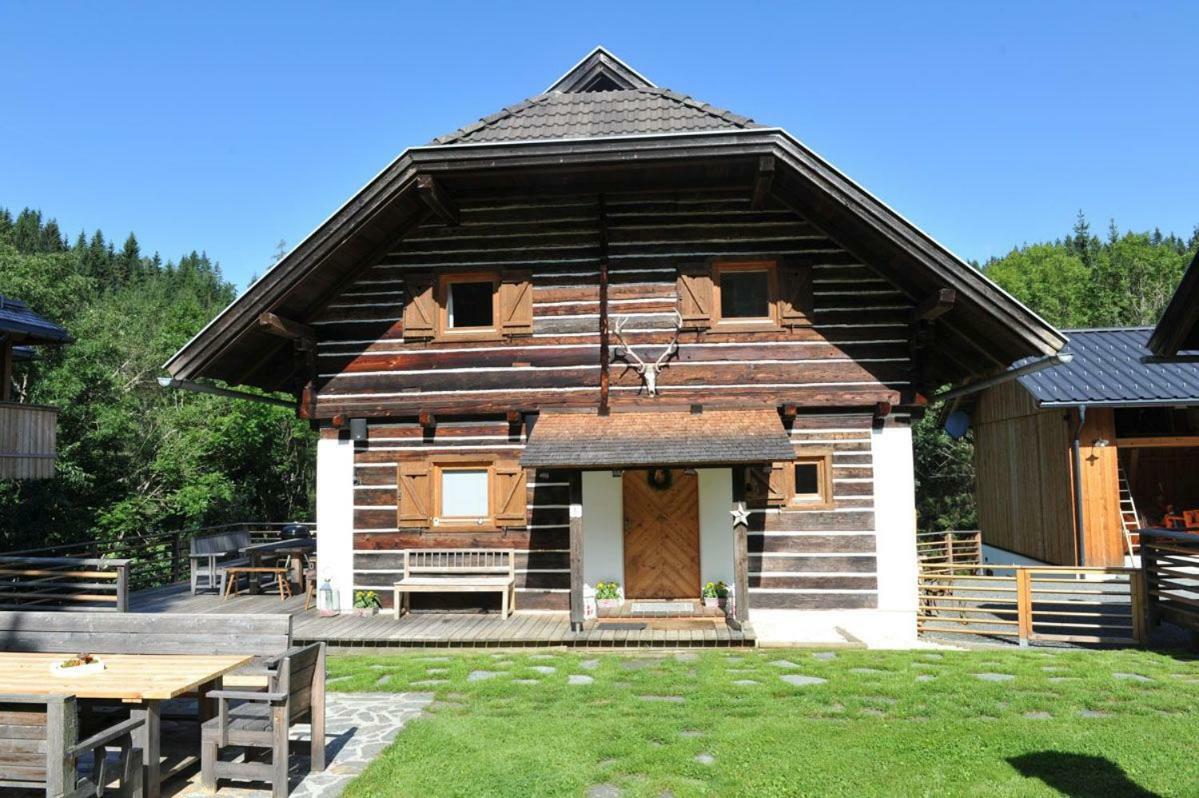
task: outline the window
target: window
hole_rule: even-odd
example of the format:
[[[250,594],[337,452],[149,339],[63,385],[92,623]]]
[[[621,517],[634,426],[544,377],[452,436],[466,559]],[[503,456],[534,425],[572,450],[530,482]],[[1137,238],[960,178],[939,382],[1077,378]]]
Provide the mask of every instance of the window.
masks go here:
[[[458,281],[449,283],[446,302],[447,328],[454,329],[489,328],[494,327],[494,285],[492,281]]]
[[[438,517],[444,520],[452,519],[472,521],[487,519],[490,515],[490,487],[489,470],[485,468],[465,468],[440,468],[440,505],[438,509]]]
[[[690,263],[680,264],[676,285],[679,315],[685,330],[721,332],[752,332],[811,326],[813,322],[814,300],[811,264],[790,257],[777,261]]]
[[[806,453],[798,456],[794,462],[790,464],[789,474],[790,480],[785,483],[787,502],[794,505],[815,506],[832,506],[831,453],[810,454]]]
[[[767,270],[727,271],[720,276],[721,317],[725,319],[767,318],[770,314],[769,277]]]

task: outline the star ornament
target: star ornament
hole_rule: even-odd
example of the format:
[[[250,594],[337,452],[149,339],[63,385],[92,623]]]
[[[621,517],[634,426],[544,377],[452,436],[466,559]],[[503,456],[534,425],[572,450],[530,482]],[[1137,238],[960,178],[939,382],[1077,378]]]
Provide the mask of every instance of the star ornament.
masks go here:
[[[748,525],[749,517],[749,511],[744,502],[739,502],[735,508],[729,511],[733,518],[733,522],[734,526],[739,525]]]

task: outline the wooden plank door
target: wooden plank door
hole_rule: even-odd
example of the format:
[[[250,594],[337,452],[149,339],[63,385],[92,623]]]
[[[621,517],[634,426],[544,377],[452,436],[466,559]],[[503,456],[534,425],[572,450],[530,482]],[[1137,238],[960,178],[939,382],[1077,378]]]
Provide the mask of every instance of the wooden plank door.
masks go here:
[[[698,598],[700,589],[698,479],[696,474],[687,474],[681,469],[671,469],[671,485],[663,490],[650,485],[646,470],[626,470],[622,478],[624,525],[624,559],[625,595],[627,599],[661,599]]]

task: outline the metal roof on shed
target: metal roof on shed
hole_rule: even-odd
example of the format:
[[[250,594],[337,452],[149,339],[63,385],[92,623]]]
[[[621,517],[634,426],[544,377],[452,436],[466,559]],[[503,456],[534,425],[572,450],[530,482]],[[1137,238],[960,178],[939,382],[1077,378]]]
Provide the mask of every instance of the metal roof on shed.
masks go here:
[[[1170,405],[1199,404],[1199,362],[1167,362],[1156,358],[1147,346],[1153,328],[1118,328],[1062,331],[1070,338],[1062,352],[1073,354],[1073,361],[1020,377],[1019,382],[1042,405],[1130,405],[1147,404]],[[1027,361],[1019,361],[1013,368],[1024,365]]]
[[[25,302],[0,295],[0,338],[11,334],[14,339],[28,344],[45,343],[68,343],[73,340],[65,328],[32,311]]]

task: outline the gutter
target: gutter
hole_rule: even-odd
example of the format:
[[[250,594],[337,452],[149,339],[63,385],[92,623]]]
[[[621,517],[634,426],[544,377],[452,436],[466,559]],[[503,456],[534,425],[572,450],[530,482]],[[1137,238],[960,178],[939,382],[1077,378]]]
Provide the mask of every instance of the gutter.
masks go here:
[[[937,393],[929,398],[929,404],[937,402],[955,399],[976,393],[986,389],[1050,367],[1070,363],[1073,359],[1073,353],[1059,352],[1036,360],[1017,368],[1008,370],[998,375]]]
[[[1079,414],[1079,423],[1073,435],[1072,449],[1073,488],[1076,530],[1076,544],[1078,548],[1078,563],[1080,567],[1085,566],[1085,524],[1083,506],[1082,474],[1080,437],[1086,420],[1087,405],[1079,405],[1077,409]]]
[[[296,402],[252,393],[221,388],[187,380],[170,377],[161,377],[156,380],[162,389],[175,389],[236,399],[252,401],[283,407],[294,410],[296,409]]]

